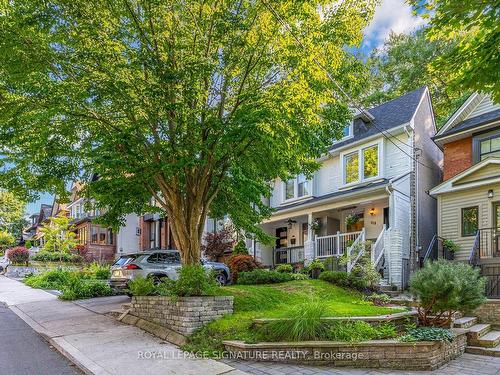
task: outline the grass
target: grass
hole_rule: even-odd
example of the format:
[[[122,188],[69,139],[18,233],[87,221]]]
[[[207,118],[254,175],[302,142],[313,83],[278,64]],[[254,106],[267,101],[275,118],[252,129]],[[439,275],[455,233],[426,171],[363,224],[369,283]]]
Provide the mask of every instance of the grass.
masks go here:
[[[283,318],[293,316],[295,311],[301,306],[308,303],[320,303],[322,307],[322,315],[334,317],[363,316],[383,315],[402,311],[386,307],[373,306],[370,302],[364,301],[361,294],[357,292],[340,288],[320,280],[304,280],[268,285],[235,285],[222,288],[220,294],[234,296],[234,314],[226,316],[219,320],[212,322],[192,335],[183,349],[190,351],[201,351],[208,354],[223,350],[222,340],[242,340],[248,342],[257,342],[263,339],[259,332],[251,328],[253,318]]]

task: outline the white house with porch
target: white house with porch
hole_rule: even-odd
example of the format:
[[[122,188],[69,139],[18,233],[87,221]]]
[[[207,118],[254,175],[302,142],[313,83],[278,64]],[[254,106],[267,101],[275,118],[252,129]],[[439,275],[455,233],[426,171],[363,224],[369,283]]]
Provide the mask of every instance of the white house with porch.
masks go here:
[[[431,140],[436,132],[429,91],[424,87],[370,109],[365,114],[356,116],[351,124],[344,129],[344,138],[333,143],[328,152],[321,160],[322,166],[308,181],[302,174],[289,181],[274,180],[274,190],[268,204],[275,209],[271,218],[262,224],[265,231],[277,239],[271,246],[256,242],[252,244],[255,257],[264,264],[271,267],[283,263],[307,263],[316,258],[323,259],[340,256],[351,251],[356,242],[371,241],[371,258],[387,282],[400,288],[406,285],[412,262],[416,265],[418,251],[427,247],[436,232],[436,200],[428,195],[428,190],[440,182],[442,153]]]

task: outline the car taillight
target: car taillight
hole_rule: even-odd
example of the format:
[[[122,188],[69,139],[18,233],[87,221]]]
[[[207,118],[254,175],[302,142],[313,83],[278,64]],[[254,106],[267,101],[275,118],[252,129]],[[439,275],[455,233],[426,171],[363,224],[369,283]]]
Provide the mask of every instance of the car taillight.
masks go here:
[[[134,270],[141,269],[140,267],[134,264],[128,264],[130,265],[126,265],[124,268],[124,269],[129,270]]]

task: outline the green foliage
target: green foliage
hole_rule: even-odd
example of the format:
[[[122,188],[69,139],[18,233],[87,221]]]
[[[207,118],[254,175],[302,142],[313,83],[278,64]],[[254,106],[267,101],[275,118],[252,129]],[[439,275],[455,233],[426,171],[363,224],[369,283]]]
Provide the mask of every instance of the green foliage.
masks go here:
[[[399,338],[400,341],[405,342],[430,341],[453,341],[453,334],[450,330],[442,328],[434,327],[420,327],[418,328],[410,329],[407,333]]]
[[[453,253],[454,253],[460,250],[460,246],[452,240],[447,239],[443,241],[443,246],[449,251]]]
[[[79,178],[88,181],[82,193],[93,197],[100,206],[109,208],[99,220],[117,227],[126,213],[160,211],[171,217],[184,264],[199,263],[202,233],[199,229],[208,214],[218,218],[228,214],[235,226],[256,234],[258,240],[271,241],[259,225],[272,211],[261,198],[271,194],[271,181],[278,177],[284,180],[300,173],[311,174],[319,165],[316,160],[341,133],[351,114],[345,99],[333,94],[331,81],[315,61],[319,62],[345,89],[359,91],[364,83],[355,73],[357,63],[351,54],[352,47],[361,44],[364,29],[372,17],[377,1],[338,2],[333,7],[320,0],[277,2],[272,4],[306,45],[299,48],[290,33],[276,31],[283,28],[270,10],[259,2],[234,0],[213,4],[198,0],[174,4],[149,0],[132,3],[114,0],[96,3],[80,0],[53,2],[3,2],[0,11],[0,39],[3,43],[0,58],[0,155],[0,183],[32,196],[37,190],[50,191],[65,197],[65,181]],[[160,192],[155,197],[159,207],[151,207],[151,192]],[[92,174],[100,175],[98,180],[87,178]]]
[[[410,2],[416,11],[423,17],[429,18],[429,24],[426,30],[426,38],[432,42],[440,41],[442,45],[450,45],[432,63],[432,69],[439,75],[449,77],[448,82],[453,89],[490,93],[496,102],[500,102],[500,72],[498,68],[500,29],[498,18],[500,10],[500,5],[498,1],[492,0],[466,2],[459,0],[411,0]]]
[[[27,249],[31,249],[29,248],[33,247],[32,242],[29,240],[28,239],[25,243],[25,246]]]
[[[73,271],[65,269],[56,268],[36,275],[30,275],[25,278],[25,284],[34,288],[45,289],[61,289],[68,281]]]
[[[316,340],[319,338],[325,337],[326,327],[324,323],[321,319],[326,313],[325,305],[318,301],[308,302],[297,306],[287,319],[279,320],[266,324],[264,328],[266,332],[265,335],[267,340],[272,341],[301,341]]]
[[[17,246],[17,247],[12,248],[7,251],[7,256],[10,261],[14,264],[23,265],[27,265],[29,260],[29,252],[26,248],[21,246]]]
[[[108,280],[110,276],[110,270],[109,266],[99,264],[95,262],[83,268],[83,272],[93,278],[100,280]]]
[[[83,299],[107,296],[114,294],[109,285],[101,280],[90,279],[86,279],[75,273],[72,273],[64,284],[61,289],[61,295],[58,297],[64,300],[68,300]]]
[[[309,276],[308,274],[300,273],[293,273],[289,275],[292,279],[293,280],[309,280]]]
[[[330,327],[328,334],[328,338],[333,341],[339,341],[356,342],[372,340],[393,338],[397,336],[397,331],[393,323],[385,323],[378,326],[373,326],[366,322],[362,321],[340,321],[338,322],[333,322]]]
[[[243,272],[239,274],[238,279],[238,284],[245,285],[268,284],[285,282],[293,280],[292,274],[284,272],[272,271],[261,269],[256,269],[249,272]]]
[[[25,218],[25,209],[26,203],[15,196],[12,192],[0,190],[0,232],[8,232],[15,238],[20,238],[22,234],[23,229],[27,226],[28,222]],[[2,244],[0,241],[0,251]],[[0,166],[2,162],[0,161]],[[0,240],[1,242],[1,235]]]
[[[365,99],[365,104],[374,105],[389,100],[417,89],[423,86],[428,86],[432,98],[433,108],[438,126],[442,125],[449,117],[463,102],[467,96],[467,92],[450,85],[452,75],[436,71],[432,67],[433,62],[455,47],[457,39],[444,42],[439,40],[429,41],[425,35],[425,28],[410,34],[390,34],[382,47],[373,51],[367,63],[372,73],[371,81],[372,85],[369,89],[370,93]]]
[[[151,295],[155,293],[155,286],[151,278],[137,277],[128,282],[128,292],[135,296],[147,296]]]
[[[386,294],[382,294],[384,293],[380,294],[372,294],[365,297],[365,300],[372,302],[374,305],[378,306],[382,306],[386,305],[390,303],[390,297]]]
[[[71,230],[74,228],[70,223],[70,218],[63,213],[56,217],[50,217],[48,222],[43,224],[42,225],[41,231],[44,235],[45,242],[42,249],[43,253],[44,252],[68,253],[77,246],[76,234]]]
[[[460,262],[449,262],[445,260],[439,260],[434,262],[427,262],[423,268],[414,273],[410,281],[410,292],[417,298],[419,305],[419,316],[420,320],[423,325],[446,324],[450,322],[452,314],[457,311],[466,312],[474,309],[484,302],[485,298],[484,294],[485,290],[485,279],[480,276],[479,270]],[[429,315],[438,317],[436,319],[430,318]],[[446,315],[446,320],[440,322]]]
[[[239,241],[238,241],[234,249],[233,250],[233,254],[239,254],[248,255],[248,250],[246,246],[245,241],[241,240]]]
[[[314,269],[323,271],[325,268],[324,263],[318,259],[314,259],[308,266],[310,270],[314,270]]]
[[[275,269],[275,271],[283,273],[292,273],[293,271],[293,269],[292,265],[288,264],[279,264]]]
[[[325,271],[319,276],[320,280],[326,281],[340,287],[346,288],[350,288],[358,290],[364,290],[367,286],[365,282],[360,278],[355,276],[354,274],[341,271]]]
[[[0,252],[3,252],[10,247],[15,244],[15,239],[13,235],[6,231],[2,230],[0,230]]]
[[[81,256],[75,254],[62,252],[54,252],[43,250],[38,253],[32,258],[34,261],[47,262],[55,262],[76,263],[81,263],[83,260]]]
[[[198,296],[211,296],[216,295],[220,287],[216,282],[212,274],[211,273],[207,273],[204,267],[200,265],[183,265],[179,271],[179,278],[175,281],[166,279],[162,281],[167,286],[164,290],[164,294],[181,297]]]

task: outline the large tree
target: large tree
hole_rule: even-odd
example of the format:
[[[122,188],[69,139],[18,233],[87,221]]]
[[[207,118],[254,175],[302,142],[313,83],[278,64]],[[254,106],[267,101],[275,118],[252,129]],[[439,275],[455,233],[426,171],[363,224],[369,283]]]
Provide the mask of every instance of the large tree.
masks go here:
[[[293,0],[276,2],[265,0],[66,0],[29,1],[13,0],[3,3],[0,13],[0,152],[15,168],[7,168],[0,176],[4,183],[18,190],[43,190],[64,194],[64,180],[88,177],[84,192],[96,199],[98,205],[108,208],[102,220],[116,224],[128,212],[141,213],[156,209],[150,202],[151,195],[172,222],[172,234],[186,265],[199,262],[203,225],[208,213],[217,218],[228,213],[235,225],[263,237],[256,224],[271,212],[261,198],[271,195],[270,181],[278,177],[285,179],[299,173],[309,174],[318,166],[315,160],[335,136],[339,137],[350,115],[346,99],[332,93],[335,87],[319,66],[318,61],[347,90],[360,87],[350,70],[354,63],[346,47],[360,44],[363,29],[372,16],[376,0],[334,2],[317,0]],[[294,35],[302,40],[303,45],[297,43]],[[91,172],[100,178],[89,179]]]
[[[28,224],[27,220],[25,218],[25,202],[16,197],[12,192],[0,190],[0,231],[9,233],[17,239],[21,237],[23,228]]]
[[[444,42],[439,40],[431,41],[427,40],[424,28],[410,34],[391,34],[382,47],[374,50],[366,63],[371,72],[371,84],[368,91],[369,95],[364,98],[366,104],[378,104],[383,101],[389,100],[425,85],[429,87],[432,98],[434,111],[438,125],[443,124],[451,114],[457,109],[467,96],[468,92],[462,90],[451,84],[452,76],[435,70],[431,65],[439,58],[455,47],[456,41]]]
[[[426,33],[431,42],[438,40],[445,42],[459,41],[433,62],[433,68],[440,74],[450,75],[453,79],[449,82],[460,91],[480,91],[490,93],[496,101],[500,103],[500,71],[499,67],[500,51],[500,2],[496,0],[480,0],[474,1],[452,0],[410,0],[417,13],[430,19],[429,26]]]

